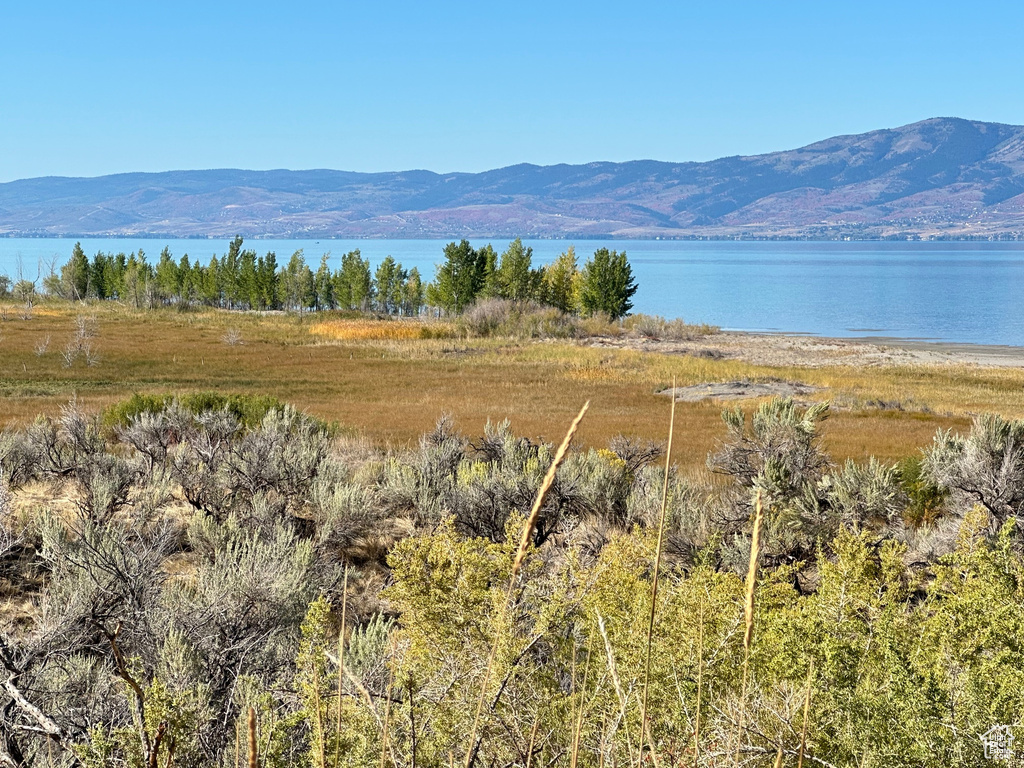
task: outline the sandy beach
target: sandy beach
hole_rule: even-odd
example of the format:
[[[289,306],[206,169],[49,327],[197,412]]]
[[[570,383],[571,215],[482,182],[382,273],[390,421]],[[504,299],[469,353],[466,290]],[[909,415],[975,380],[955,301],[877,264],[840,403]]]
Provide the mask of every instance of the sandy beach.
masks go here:
[[[685,341],[629,338],[603,338],[592,342],[592,346],[621,348],[722,359],[739,359],[756,365],[801,367],[942,365],[1017,368],[1024,367],[1024,347],[951,343],[881,337],[837,338],[725,331]]]

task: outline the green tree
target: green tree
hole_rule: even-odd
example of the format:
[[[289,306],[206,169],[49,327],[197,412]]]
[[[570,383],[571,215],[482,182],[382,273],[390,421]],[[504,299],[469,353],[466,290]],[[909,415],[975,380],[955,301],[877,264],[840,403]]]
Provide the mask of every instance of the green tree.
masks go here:
[[[497,276],[497,282],[500,287],[500,297],[516,301],[525,301],[532,298],[534,283],[531,267],[532,261],[532,248],[523,246],[521,239],[517,238],[509,244],[508,248],[502,254]]]
[[[123,301],[125,296],[125,287],[124,280],[127,263],[126,255],[121,251],[116,255],[108,260],[109,271],[108,284],[108,288],[117,299]]]
[[[256,278],[256,306],[262,309],[278,309],[280,305],[278,285],[279,281],[275,252],[268,252],[266,256],[259,259],[257,263]]]
[[[106,300],[114,297],[113,274],[112,269],[111,258],[99,250],[94,257],[90,269],[90,294],[101,300]]]
[[[221,268],[220,261],[215,254],[206,268],[202,270],[198,289],[201,302],[211,306],[221,306],[223,301],[221,282]]]
[[[578,311],[578,307],[575,299],[574,281],[578,272],[577,262],[574,247],[570,245],[567,250],[558,256],[544,271],[543,302],[567,313]]]
[[[243,308],[251,308],[259,305],[259,288],[257,274],[257,253],[253,250],[247,249],[239,252],[239,276],[236,285],[236,302]]]
[[[228,251],[220,262],[220,285],[223,297],[223,305],[230,307],[236,306],[239,298],[240,272],[240,256],[243,240],[239,235],[229,245]]]
[[[144,254],[141,250],[137,254],[133,252],[127,260],[124,274],[125,300],[137,309],[150,306],[151,300],[151,295],[149,283],[149,266],[146,262]]]
[[[376,303],[378,310],[388,314],[398,313],[403,305],[405,284],[409,274],[389,255],[381,262],[375,273],[375,289]]]
[[[316,305],[315,279],[305,260],[303,251],[300,249],[294,252],[280,277],[281,289],[281,300],[286,308],[300,311]]]
[[[372,279],[369,261],[361,257],[360,251],[357,249],[346,254],[342,258],[341,267],[335,277],[335,290],[339,306],[348,309],[366,309],[373,297]]]
[[[333,309],[336,305],[333,282],[330,268],[328,264],[328,254],[323,254],[317,271],[314,277],[315,305],[315,309],[320,310]]]
[[[406,315],[415,316],[419,314],[424,304],[425,298],[425,288],[418,268],[414,267],[410,271],[404,288],[403,305],[403,310]]]
[[[186,305],[190,305],[194,302],[198,292],[196,283],[198,272],[201,268],[197,262],[194,268],[190,263],[188,255],[184,254],[181,259],[178,266],[178,286],[177,293],[182,303]]]
[[[479,298],[501,298],[503,294],[498,272],[499,256],[490,243],[478,251],[482,263],[483,275]]]
[[[449,313],[460,313],[473,303],[482,289],[485,282],[486,252],[474,250],[468,241],[464,239],[460,243],[451,242],[444,248],[445,262],[438,266],[435,281],[427,289],[427,302]]]
[[[593,258],[586,263],[581,273],[581,285],[580,298],[581,308],[584,313],[604,312],[614,320],[622,317],[629,313],[633,305],[631,301],[638,288],[635,282],[625,252],[609,251],[606,247],[596,250]]]
[[[88,292],[90,267],[89,260],[81,246],[80,242],[75,243],[70,261],[61,268],[61,284],[66,297],[73,300],[80,300],[85,298]]]
[[[156,267],[155,280],[155,286],[158,298],[163,302],[167,302],[179,297],[179,290],[181,284],[178,267],[171,254],[169,247],[164,247]]]

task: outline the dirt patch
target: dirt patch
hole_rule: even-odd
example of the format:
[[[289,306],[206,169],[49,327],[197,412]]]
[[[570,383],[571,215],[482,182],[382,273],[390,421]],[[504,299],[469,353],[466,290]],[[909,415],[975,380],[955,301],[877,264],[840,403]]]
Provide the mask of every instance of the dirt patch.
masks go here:
[[[724,400],[734,400],[767,397],[803,397],[811,395],[822,389],[798,382],[783,381],[754,382],[747,380],[709,383],[683,387],[669,388],[658,393],[662,395],[670,396],[674,393],[677,402],[696,402],[709,399]]]

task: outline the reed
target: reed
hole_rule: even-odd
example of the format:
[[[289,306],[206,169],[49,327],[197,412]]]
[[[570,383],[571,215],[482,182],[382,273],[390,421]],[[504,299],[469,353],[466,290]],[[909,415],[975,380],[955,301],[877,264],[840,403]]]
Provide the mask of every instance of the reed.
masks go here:
[[[608,661],[609,671],[615,692],[620,703],[620,713],[623,720],[625,720],[626,714],[627,700],[619,678],[613,649],[607,631],[604,619],[598,611],[597,618],[599,631],[603,639]]]
[[[533,754],[538,730],[540,722],[540,714],[539,711],[535,717],[531,731],[525,768],[531,768]]]
[[[591,652],[588,647],[587,658],[584,671],[582,687],[576,721],[574,726],[574,730],[570,763],[571,768],[577,768],[580,744],[585,711],[587,682],[588,682],[591,657]]]
[[[583,679],[583,689],[580,693],[580,708],[577,712],[577,717],[572,727],[572,752],[569,758],[569,768],[577,768],[580,760],[580,738],[583,733],[583,716],[586,709],[587,685],[587,679],[590,675],[590,654],[588,651],[587,656],[587,663],[584,668]]]
[[[704,637],[705,607],[703,599],[701,599],[699,610],[697,661],[697,684],[695,710],[694,741],[694,760],[699,763],[700,745],[700,737],[701,715],[703,688],[704,656]]]
[[[348,578],[349,573],[347,564],[344,571],[341,620],[339,629],[338,650],[338,669],[336,730],[335,735],[335,749],[334,764],[335,768],[340,767],[340,752],[342,717],[343,685],[345,671],[344,660],[344,650],[345,632],[347,617]]]
[[[315,680],[313,686],[313,693],[316,718],[315,722],[317,734],[317,755],[319,768],[326,768],[326,736],[323,719],[323,715],[319,680]]]
[[[745,699],[749,668],[749,661],[754,632],[754,617],[756,584],[761,542],[761,531],[764,517],[761,493],[759,489],[755,501],[755,508],[749,564],[745,585],[744,614],[744,650],[742,694]]]
[[[563,461],[574,436],[590,405],[589,399],[583,406],[571,424],[550,465],[536,496],[530,512],[525,522],[523,532],[511,572],[510,579],[504,602],[505,608],[509,605],[519,573],[527,556],[534,529],[547,494],[554,481],[557,470]],[[476,708],[465,760],[465,768],[470,768],[474,760],[480,745],[478,738],[480,719],[497,652],[497,637],[492,642]]]
[[[385,705],[380,762],[380,768],[385,768],[387,752],[389,748],[389,732],[391,703],[393,692],[394,675],[393,671],[389,677]]]
[[[798,768],[803,768],[807,739],[807,731],[813,674],[814,664],[812,659],[809,666],[808,675],[805,691],[805,695],[803,713],[803,720],[801,730],[801,739],[798,758]]]
[[[408,689],[409,697],[409,711],[410,743],[410,758],[411,768],[417,768],[417,736],[415,714],[414,698],[415,692],[412,678],[410,676]]]
[[[667,508],[668,490],[670,473],[676,404],[675,391],[675,379],[673,379],[668,440],[666,454],[657,542],[652,581],[651,601],[647,631],[641,713],[641,740],[646,733],[653,760],[657,763],[655,746],[647,720],[647,714],[649,691],[650,665],[657,605],[657,601]]]
[[[749,674],[749,662],[754,633],[754,614],[757,573],[760,553],[761,531],[764,516],[761,491],[758,489],[755,500],[755,509],[749,563],[745,586],[744,609],[744,655],[743,659],[739,717],[736,746],[736,760],[738,764],[738,755],[745,723],[746,696]]]
[[[620,708],[619,713],[620,721],[623,725],[625,739],[627,744],[631,743],[628,725],[627,712],[627,697],[623,689],[618,673],[613,648],[606,628],[604,619],[601,614],[597,612],[598,628],[603,640],[607,657],[609,672],[616,695],[618,699]]]
[[[584,404],[570,426],[552,461],[539,489],[524,527],[516,557],[513,564],[510,582],[510,592],[514,585],[515,581],[527,556],[535,527],[543,504],[555,478],[557,470],[563,461],[573,438],[590,405],[589,399]]]
[[[248,764],[249,768],[259,768],[256,714],[254,707],[250,706],[248,713],[248,734],[249,738],[248,749]]]

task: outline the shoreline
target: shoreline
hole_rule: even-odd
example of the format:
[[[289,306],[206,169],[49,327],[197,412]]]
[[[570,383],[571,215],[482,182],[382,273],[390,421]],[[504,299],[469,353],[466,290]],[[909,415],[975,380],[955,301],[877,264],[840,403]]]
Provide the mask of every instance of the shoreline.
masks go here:
[[[721,331],[707,336],[684,340],[604,338],[590,341],[591,346],[620,348],[721,359],[736,359],[753,364],[774,367],[805,367],[850,366],[887,367],[924,365],[929,366],[972,366],[988,368],[1024,368],[1024,347],[948,342],[873,336],[836,338],[819,336],[745,331]]]

